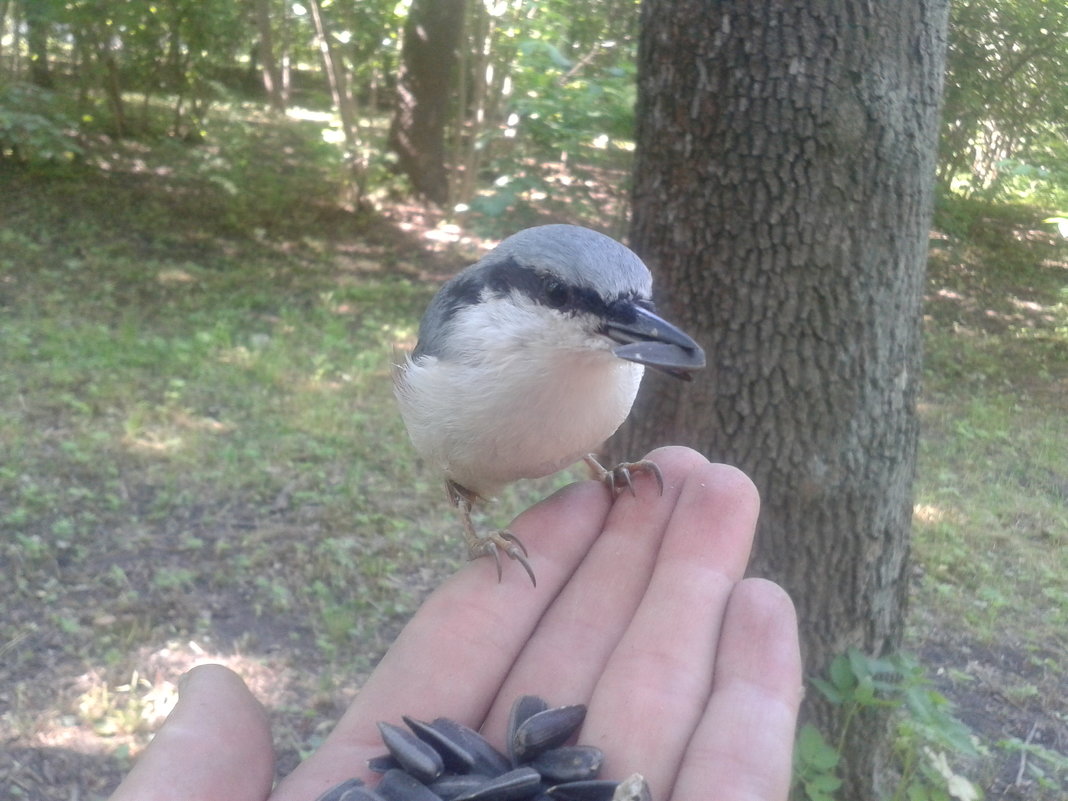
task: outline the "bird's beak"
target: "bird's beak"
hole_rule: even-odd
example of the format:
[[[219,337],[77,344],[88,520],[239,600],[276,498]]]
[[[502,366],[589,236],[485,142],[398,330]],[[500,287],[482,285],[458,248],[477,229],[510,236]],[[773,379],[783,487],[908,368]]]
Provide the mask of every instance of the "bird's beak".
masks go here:
[[[621,344],[613,349],[613,353],[619,358],[648,366],[684,380],[691,380],[693,371],[705,367],[705,355],[701,347],[690,337],[681,330],[652,312],[640,306],[634,306],[635,318],[625,323],[610,321],[605,325],[604,332],[610,339]]]

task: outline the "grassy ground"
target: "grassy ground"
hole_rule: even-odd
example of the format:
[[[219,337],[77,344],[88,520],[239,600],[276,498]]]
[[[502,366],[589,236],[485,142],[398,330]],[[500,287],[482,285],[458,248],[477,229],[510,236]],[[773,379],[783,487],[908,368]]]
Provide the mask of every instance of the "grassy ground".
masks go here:
[[[476,252],[472,242],[430,247],[394,218],[354,215],[339,205],[330,151],[317,144],[316,129],[259,124],[218,128],[209,139],[226,146],[189,148],[165,142],[101,153],[103,168],[44,173],[0,167],[0,567],[5,578],[0,611],[0,780],[13,798],[105,797],[174,698],[173,682],[185,667],[207,655],[241,669],[272,710],[283,772],[316,745],[360,680],[429,588],[460,560],[458,533],[436,483],[416,466],[389,395],[388,365],[392,344],[406,342],[434,284]],[[933,252],[928,328],[929,368],[917,513],[915,589],[910,643],[988,743],[1012,737],[1068,754],[1068,430],[1068,252],[1027,210],[956,207]],[[1002,746],[969,773],[1001,797],[1043,797],[1032,776],[1014,786],[1022,752]],[[506,519],[526,497],[510,497],[492,515]],[[1030,754],[1024,767],[1051,765]]]
[[[914,537],[916,572],[908,647],[922,656],[947,694],[960,704],[960,716],[995,747],[977,770],[992,798],[1063,798],[1068,786],[1065,760],[1051,762],[1021,748],[1022,742],[1068,754],[1068,243],[1054,235],[1038,210],[1022,207],[995,207],[957,202],[942,210],[932,249],[927,314],[927,365]],[[1046,770],[1064,782],[1044,796],[1035,769]]]

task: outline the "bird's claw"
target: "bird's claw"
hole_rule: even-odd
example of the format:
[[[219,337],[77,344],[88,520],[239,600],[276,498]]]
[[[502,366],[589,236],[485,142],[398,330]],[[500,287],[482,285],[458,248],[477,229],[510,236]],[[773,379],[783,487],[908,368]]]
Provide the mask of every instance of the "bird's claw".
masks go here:
[[[657,482],[659,494],[663,496],[664,484],[662,472],[655,462],[645,459],[632,462],[622,462],[609,469],[600,464],[594,456],[591,454],[585,457],[585,461],[592,471],[595,478],[603,482],[610,490],[613,496],[622,491],[625,486],[632,496],[636,496],[632,475],[637,472],[646,472],[651,473]]]
[[[471,543],[469,549],[469,559],[490,555],[494,558],[499,583],[503,576],[500,554],[501,550],[511,559],[518,562],[525,570],[534,586],[536,586],[536,577],[528,559],[528,551],[516,535],[506,530],[501,530],[478,538],[477,542]]]

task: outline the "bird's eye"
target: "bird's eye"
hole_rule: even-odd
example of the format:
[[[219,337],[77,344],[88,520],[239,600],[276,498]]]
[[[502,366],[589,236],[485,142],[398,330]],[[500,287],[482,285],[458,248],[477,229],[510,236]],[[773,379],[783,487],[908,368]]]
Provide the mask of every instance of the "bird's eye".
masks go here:
[[[570,295],[569,289],[567,285],[557,280],[548,280],[545,285],[545,295],[548,305],[554,308],[561,308],[568,302]]]

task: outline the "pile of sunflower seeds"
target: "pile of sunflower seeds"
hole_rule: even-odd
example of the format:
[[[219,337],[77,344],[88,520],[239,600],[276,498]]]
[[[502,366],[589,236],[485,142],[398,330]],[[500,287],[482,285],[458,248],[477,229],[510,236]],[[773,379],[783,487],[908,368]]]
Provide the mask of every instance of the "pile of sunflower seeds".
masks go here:
[[[516,700],[511,709],[508,726],[508,754],[502,754],[473,729],[445,717],[427,723],[404,716],[406,728],[383,722],[378,724],[388,754],[369,760],[369,767],[383,776],[373,790],[356,777],[325,791],[316,801],[652,801],[647,784],[638,773],[621,782],[597,779],[604,755],[596,746],[566,745],[585,719],[586,706],[573,705],[551,708],[543,698],[527,695]]]

